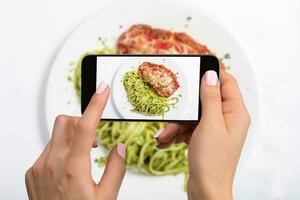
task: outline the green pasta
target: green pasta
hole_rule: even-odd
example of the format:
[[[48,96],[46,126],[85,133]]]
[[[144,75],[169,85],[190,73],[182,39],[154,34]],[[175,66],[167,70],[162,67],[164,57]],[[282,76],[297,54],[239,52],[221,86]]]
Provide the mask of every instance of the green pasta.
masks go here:
[[[134,71],[126,72],[126,73],[123,78],[123,84],[127,93],[127,94],[129,101],[134,107],[133,111],[138,112],[144,113],[153,116],[163,116],[164,114],[165,113],[169,111],[171,106],[175,107],[174,106],[178,101],[178,97],[174,97],[170,99],[163,97],[161,97],[158,95],[152,90],[150,88],[142,79],[139,75],[137,70],[132,70]]]
[[[97,135],[100,145],[107,149],[107,153],[116,145],[119,143],[124,143],[126,147],[126,166],[131,169],[136,169],[142,173],[150,175],[175,175],[180,173],[184,173],[187,179],[188,169],[187,165],[188,161],[186,152],[187,148],[187,144],[173,144],[168,149],[156,149],[154,135],[157,130],[163,127],[166,123],[158,122],[102,122],[98,124]],[[74,85],[78,97],[80,97],[81,91],[81,69],[80,64],[83,57],[88,54],[114,54],[116,49],[107,48],[86,53],[78,59],[75,72]],[[104,166],[107,159],[107,155],[95,160],[100,167]]]
[[[124,143],[126,147],[126,164],[128,168],[137,167],[140,172],[152,175],[163,175],[183,173],[187,173],[187,161],[186,150],[187,146],[184,144],[171,145],[171,147],[162,150],[156,148],[155,143],[154,135],[157,130],[165,125],[165,123],[157,122],[101,122],[98,127],[97,134],[100,144],[109,150],[119,143]],[[102,158],[98,160],[100,165],[104,165],[106,157]]]

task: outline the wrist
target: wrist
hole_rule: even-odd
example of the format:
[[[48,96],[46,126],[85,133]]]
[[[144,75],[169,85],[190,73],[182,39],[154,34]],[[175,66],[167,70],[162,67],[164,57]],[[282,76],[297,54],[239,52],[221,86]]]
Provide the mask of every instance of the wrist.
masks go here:
[[[230,184],[213,184],[206,182],[207,183],[202,183],[192,178],[190,178],[188,182],[188,186],[187,190],[188,194],[188,199],[191,200],[218,200],[222,199],[223,200],[231,200],[233,199],[232,194],[232,185]]]

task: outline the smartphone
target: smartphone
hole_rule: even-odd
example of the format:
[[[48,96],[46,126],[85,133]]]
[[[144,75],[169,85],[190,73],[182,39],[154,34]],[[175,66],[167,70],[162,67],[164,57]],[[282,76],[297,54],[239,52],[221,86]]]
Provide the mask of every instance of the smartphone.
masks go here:
[[[81,112],[83,113],[100,82],[105,81],[110,87],[110,95],[105,108],[103,112],[101,120],[118,121],[156,121],[179,122],[200,122],[201,114],[200,89],[201,79],[205,72],[209,70],[214,70],[219,78],[220,65],[217,57],[209,55],[111,55],[88,55],[84,57],[81,63]]]

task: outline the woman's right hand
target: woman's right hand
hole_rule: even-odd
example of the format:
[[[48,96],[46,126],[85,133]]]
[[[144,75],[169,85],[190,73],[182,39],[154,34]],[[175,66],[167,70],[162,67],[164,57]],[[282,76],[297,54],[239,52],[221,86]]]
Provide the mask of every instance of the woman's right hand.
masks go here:
[[[201,84],[201,94],[202,116],[199,124],[169,124],[163,129],[158,131],[156,135],[157,143],[159,148],[167,148],[171,143],[185,142],[189,144],[188,154],[189,164],[189,169],[188,194],[189,199],[232,199],[232,184],[242,148],[245,140],[250,123],[250,118],[244,103],[239,89],[237,83],[233,77],[224,71],[221,74],[221,84],[218,80],[217,75],[214,71],[208,71],[203,78]]]
[[[86,109],[81,117],[74,117],[62,115],[56,118],[53,130],[52,137],[42,153],[35,163],[26,171],[25,180],[28,196],[30,200],[54,200],[66,199],[103,200],[116,200],[117,196],[126,171],[125,162],[124,162],[126,150],[124,144],[119,144],[114,148],[110,152],[102,178],[98,183],[94,181],[91,173],[92,169],[90,152],[92,147],[96,147],[96,129],[98,125],[109,96],[109,88],[107,84],[102,82],[91,99]]]

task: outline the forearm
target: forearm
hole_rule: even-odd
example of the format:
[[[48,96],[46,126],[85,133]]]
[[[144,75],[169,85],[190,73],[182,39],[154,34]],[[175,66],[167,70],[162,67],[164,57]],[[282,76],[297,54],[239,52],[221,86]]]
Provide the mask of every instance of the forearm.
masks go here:
[[[188,194],[188,199],[191,200],[232,200],[232,185],[228,184],[217,186],[215,184],[203,183],[199,182],[199,180],[189,179],[187,192]]]

